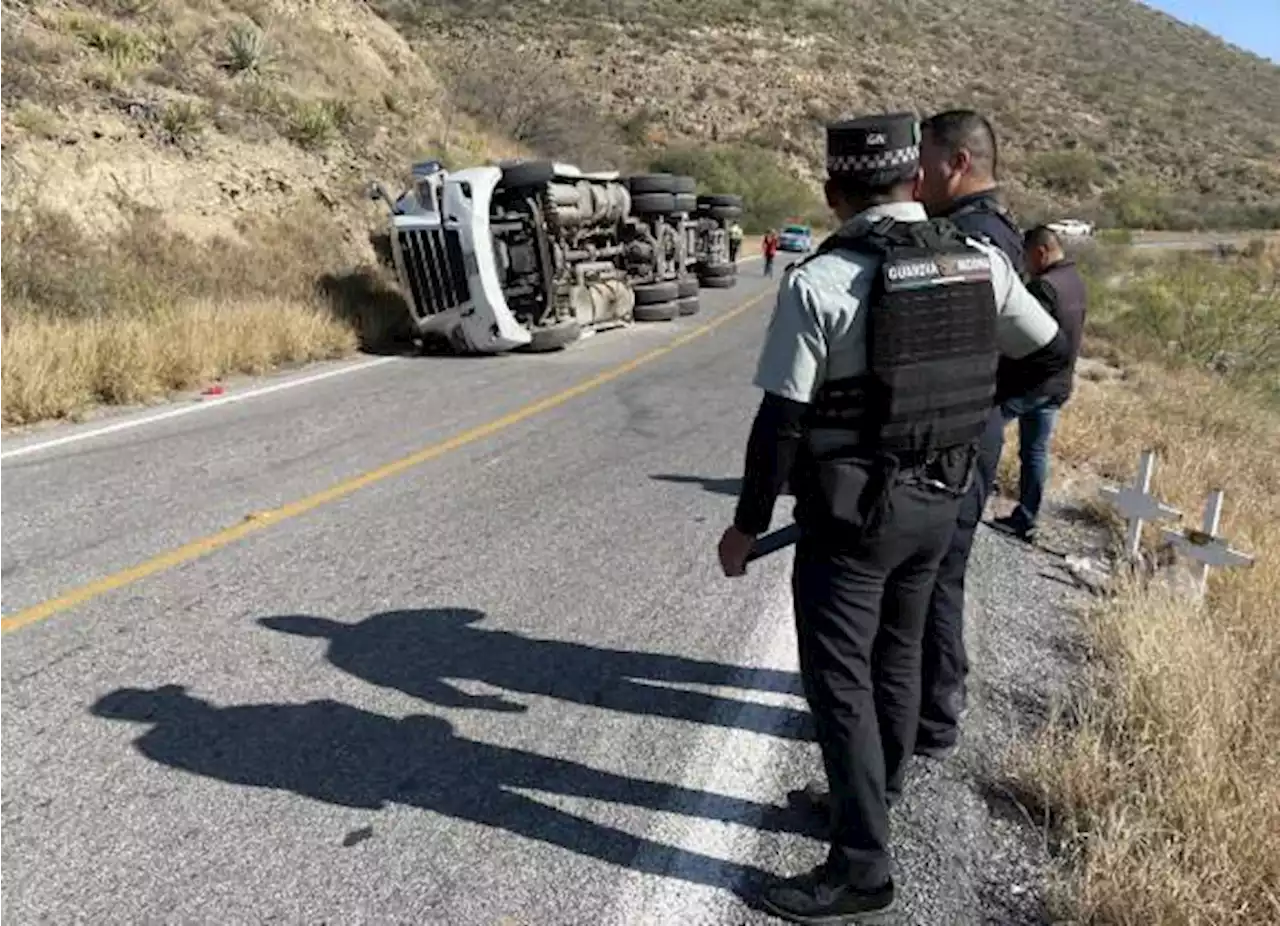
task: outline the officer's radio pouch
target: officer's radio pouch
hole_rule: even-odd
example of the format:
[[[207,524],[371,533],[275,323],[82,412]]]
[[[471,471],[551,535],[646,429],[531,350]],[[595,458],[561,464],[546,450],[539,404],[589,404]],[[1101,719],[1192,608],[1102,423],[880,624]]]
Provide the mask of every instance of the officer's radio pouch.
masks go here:
[[[816,481],[820,491],[824,517],[843,539],[859,542],[873,538],[887,518],[888,489],[896,474],[896,466],[892,458],[871,460],[855,458],[828,458],[816,460]]]

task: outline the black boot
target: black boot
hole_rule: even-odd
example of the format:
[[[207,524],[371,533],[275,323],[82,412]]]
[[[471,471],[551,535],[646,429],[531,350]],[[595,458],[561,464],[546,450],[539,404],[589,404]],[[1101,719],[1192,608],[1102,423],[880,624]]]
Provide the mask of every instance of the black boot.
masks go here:
[[[778,882],[763,894],[762,903],[767,910],[789,921],[814,926],[839,926],[883,923],[892,911],[895,903],[895,889],[891,880],[875,891],[861,891],[830,876],[828,866],[824,863],[808,873]]]

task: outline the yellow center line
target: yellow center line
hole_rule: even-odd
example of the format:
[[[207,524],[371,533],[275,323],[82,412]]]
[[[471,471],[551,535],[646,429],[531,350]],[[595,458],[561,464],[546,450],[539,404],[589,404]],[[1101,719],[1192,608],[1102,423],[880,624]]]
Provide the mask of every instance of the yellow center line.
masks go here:
[[[703,325],[635,358],[608,369],[582,382],[495,419],[423,448],[407,456],[336,484],[310,496],[258,514],[242,522],[157,555],[136,565],[103,577],[0,619],[0,632],[7,633],[40,621],[158,573],[196,559],[269,527],[299,516],[516,424],[561,405],[645,365],[710,332],[746,311],[770,293],[767,289]]]

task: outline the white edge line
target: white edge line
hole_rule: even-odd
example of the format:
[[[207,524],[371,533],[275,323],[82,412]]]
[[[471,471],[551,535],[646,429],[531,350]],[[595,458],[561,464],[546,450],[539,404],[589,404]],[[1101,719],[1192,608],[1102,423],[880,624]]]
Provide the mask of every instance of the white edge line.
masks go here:
[[[26,444],[16,449],[0,453],[0,460],[6,460],[69,444],[131,429],[145,425],[202,411],[206,411],[334,377],[370,368],[398,360],[399,356],[384,356],[369,359],[365,361],[301,377],[290,379],[241,392],[232,393],[138,418],[132,418],[73,434],[36,443]]]
[[[311,375],[288,380],[239,393],[235,393],[187,406],[165,410],[156,414],[127,420],[45,441],[28,444],[7,452],[0,452],[0,461],[14,458],[97,437],[128,430],[145,425],[227,405],[352,372],[370,368],[400,359],[396,356],[371,358],[367,361]],[[740,258],[738,263],[761,259],[762,255],[758,254]]]
[[[653,845],[676,849],[663,875],[631,872],[619,886],[609,919],[614,926],[649,926],[660,922],[703,926],[722,923],[741,914],[740,902],[720,889],[700,882],[696,870],[685,870],[691,864],[690,853],[736,865],[753,865],[763,861],[755,857],[762,834],[753,828],[720,824],[707,815],[662,819],[644,835]],[[680,786],[711,795],[724,795],[771,804],[774,793],[783,788],[778,778],[786,764],[780,758],[785,751],[804,747],[766,733],[749,733],[736,729],[735,717],[759,702],[743,702],[737,709],[725,707],[706,723],[706,731],[693,749]],[[789,581],[783,567],[771,564],[775,574],[757,577],[767,597],[742,656],[754,656],[758,665],[743,669],[736,684],[750,687],[757,676],[772,671],[798,671]],[[643,849],[663,856],[665,849]]]

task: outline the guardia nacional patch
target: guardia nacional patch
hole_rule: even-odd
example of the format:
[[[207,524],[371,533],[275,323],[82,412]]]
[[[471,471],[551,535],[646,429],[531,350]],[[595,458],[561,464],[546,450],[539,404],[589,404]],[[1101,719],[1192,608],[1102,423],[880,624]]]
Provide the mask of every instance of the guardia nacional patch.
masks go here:
[[[882,269],[886,292],[891,292],[962,283],[974,283],[991,281],[991,258],[985,254],[966,254],[944,254],[921,258],[917,257],[901,258],[886,262]]]

